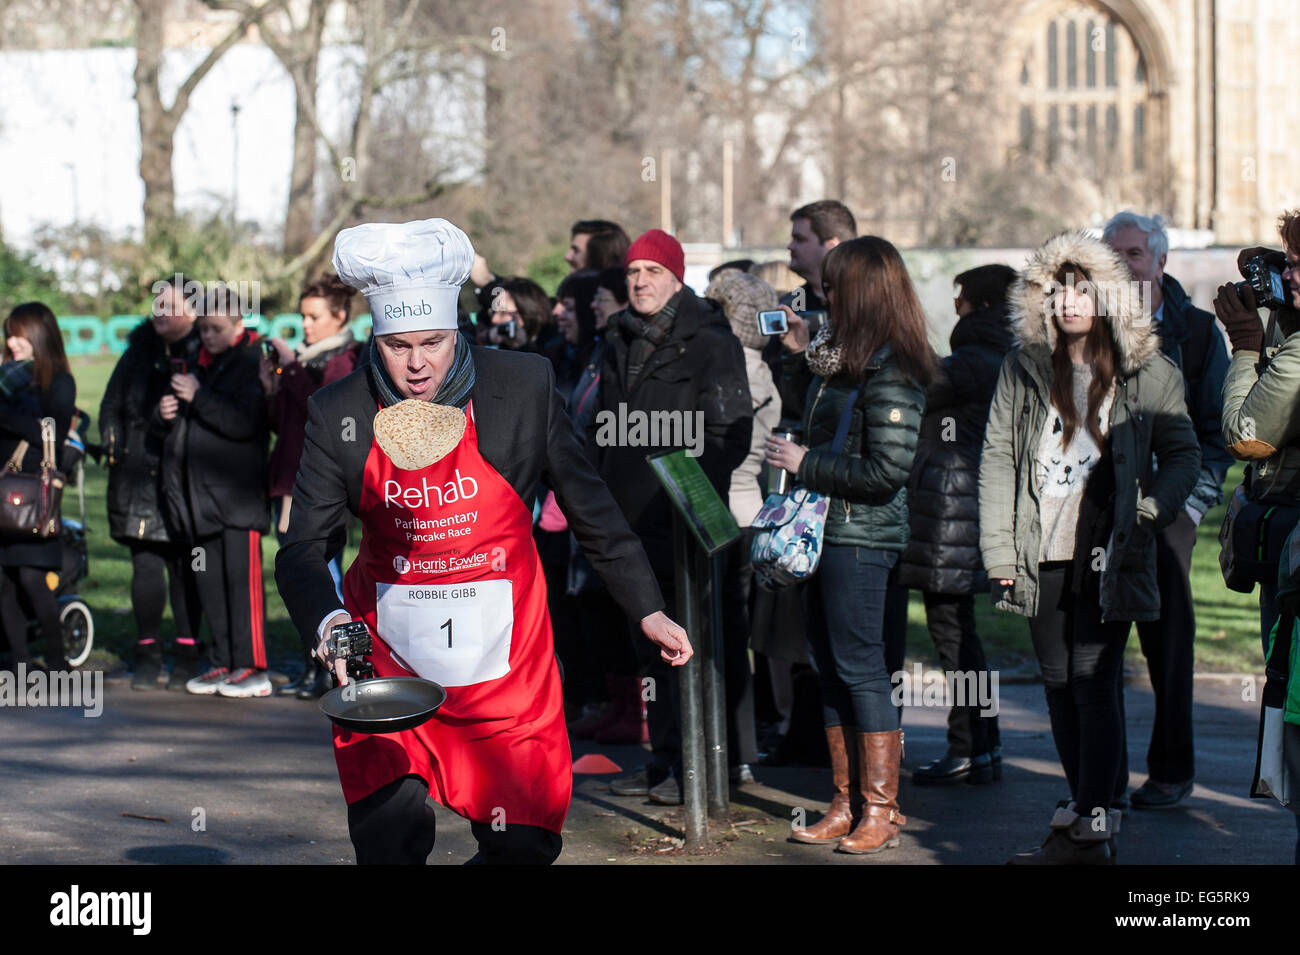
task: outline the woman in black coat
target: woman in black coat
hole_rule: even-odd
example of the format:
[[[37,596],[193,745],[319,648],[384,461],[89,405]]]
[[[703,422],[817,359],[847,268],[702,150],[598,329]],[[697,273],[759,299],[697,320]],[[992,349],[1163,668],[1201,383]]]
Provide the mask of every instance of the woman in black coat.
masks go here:
[[[53,311],[37,301],[17,306],[4,321],[4,345],[3,398],[0,402],[0,459],[13,462],[23,441],[27,449],[15,463],[22,473],[39,473],[43,456],[41,422],[45,417],[54,419],[56,453],[66,439],[75,409],[76,389]],[[32,609],[45,642],[45,667],[52,671],[67,670],[55,593],[46,585],[46,574],[62,567],[62,544],[57,534],[47,539],[26,540],[0,539],[0,568],[4,572],[0,587],[0,617],[13,654],[13,665],[26,664],[29,670],[34,667],[27,645],[28,618],[20,603],[20,593]]]
[[[978,480],[980,459],[988,413],[1002,361],[1014,343],[1007,306],[1007,292],[1018,274],[1005,264],[976,267],[955,277],[959,292],[955,304],[959,318],[950,336],[951,354],[941,362],[943,371],[927,390],[927,407],[909,486],[910,541],[897,570],[898,584],[923,592],[928,626],[944,671],[980,672],[988,668],[975,627],[974,594],[986,592],[988,585],[980,554]],[[914,771],[913,778],[919,785],[990,781],[1001,776],[1000,740],[996,716],[980,716],[980,705],[952,706],[948,716],[947,753]]]
[[[162,666],[161,630],[164,611],[169,598],[175,627],[175,663],[166,688],[181,689],[198,671],[199,610],[193,575],[187,571],[188,554],[166,524],[160,502],[165,431],[155,413],[161,398],[170,394],[170,379],[174,373],[195,369],[200,348],[193,304],[185,300],[183,276],[168,281],[155,283],[152,314],[129,334],[127,348],[110,376],[99,411],[100,433],[109,468],[107,496],[109,532],[114,541],[125,545],[131,553],[131,604],[138,634],[132,689],[155,689]]]

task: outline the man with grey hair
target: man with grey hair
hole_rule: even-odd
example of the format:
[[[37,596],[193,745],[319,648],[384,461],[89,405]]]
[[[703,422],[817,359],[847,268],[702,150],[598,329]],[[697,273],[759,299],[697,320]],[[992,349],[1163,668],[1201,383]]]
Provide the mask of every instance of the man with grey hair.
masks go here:
[[[1138,623],[1139,638],[1154,691],[1156,713],[1147,756],[1149,779],[1131,795],[1133,809],[1152,809],[1176,807],[1191,791],[1194,774],[1192,704],[1195,622],[1190,581],[1191,556],[1200,519],[1221,501],[1221,486],[1232,459],[1226,449],[1221,432],[1222,390],[1229,363],[1226,346],[1212,314],[1194,306],[1178,282],[1164,271],[1169,243],[1163,219],[1122,211],[1106,224],[1102,237],[1128,265],[1136,280],[1142,283],[1144,300],[1149,296],[1151,316],[1160,335],[1162,352],[1184,372],[1186,403],[1200,442],[1202,460],[1199,478],[1177,520],[1157,534],[1157,577],[1161,603],[1160,620]],[[1126,759],[1117,788],[1121,793],[1128,783]]]

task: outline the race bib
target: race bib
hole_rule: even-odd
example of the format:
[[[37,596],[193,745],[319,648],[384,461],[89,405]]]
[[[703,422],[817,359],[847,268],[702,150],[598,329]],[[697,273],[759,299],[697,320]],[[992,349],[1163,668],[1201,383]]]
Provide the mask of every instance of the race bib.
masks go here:
[[[378,634],[410,670],[445,687],[470,686],[500,678],[508,673],[513,620],[512,581],[503,579],[454,584],[409,585],[377,583],[376,623]]]

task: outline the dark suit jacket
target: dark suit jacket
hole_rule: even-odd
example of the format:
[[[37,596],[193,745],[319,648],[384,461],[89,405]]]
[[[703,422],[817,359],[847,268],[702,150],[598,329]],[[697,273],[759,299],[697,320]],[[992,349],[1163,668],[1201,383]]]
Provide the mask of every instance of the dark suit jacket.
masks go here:
[[[614,500],[580,447],[555,384],[552,365],[540,355],[473,347],[476,376],[472,399],[480,453],[527,504],[533,501],[540,478],[552,488],[574,534],[614,598],[633,622],[666,606],[644,552]],[[373,441],[373,419],[379,407],[367,365],[362,364],[350,375],[317,391],[310,399],[303,453],[294,489],[287,538],[276,557],[276,580],[280,594],[306,646],[315,649],[320,622],[339,607],[326,557],[342,548],[347,512],[358,514],[365,463]]]

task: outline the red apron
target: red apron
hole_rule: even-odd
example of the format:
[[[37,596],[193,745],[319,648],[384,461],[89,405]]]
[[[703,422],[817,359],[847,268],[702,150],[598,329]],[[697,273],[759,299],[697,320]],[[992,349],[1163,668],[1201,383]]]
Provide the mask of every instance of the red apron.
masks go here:
[[[479,454],[471,404],[463,437],[450,455],[419,471],[399,470],[374,441],[367,458],[359,514],[363,529],[360,551],[343,580],[344,605],[354,618],[364,620],[375,637],[372,659],[376,676],[423,676],[447,687],[447,700],[433,718],[416,729],[390,734],[361,734],[334,728],[335,755],[346,802],[351,803],[408,774],[427,780],[432,799],[474,822],[533,825],[560,833],[572,794],[571,760],[542,568],[532,536],[532,515],[513,488]]]

